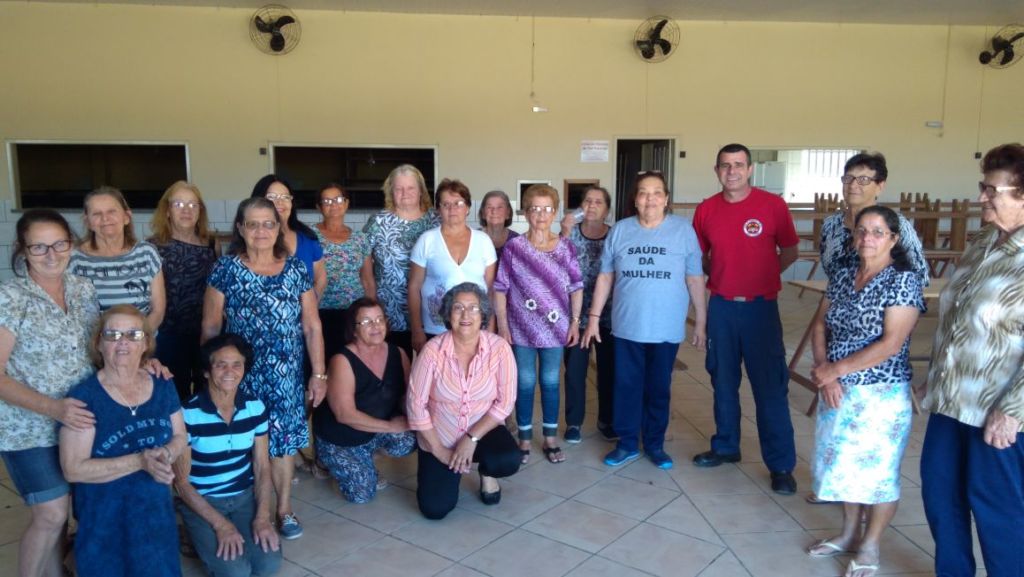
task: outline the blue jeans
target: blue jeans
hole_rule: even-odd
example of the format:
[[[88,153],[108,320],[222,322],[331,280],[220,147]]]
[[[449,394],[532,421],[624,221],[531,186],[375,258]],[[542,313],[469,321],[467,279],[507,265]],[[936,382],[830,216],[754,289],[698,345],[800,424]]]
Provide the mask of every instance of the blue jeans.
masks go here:
[[[713,384],[716,433],[711,440],[711,449],[720,454],[733,455],[740,453],[740,433],[741,411],[739,393],[741,378],[741,363],[745,365],[755,402],[757,425],[763,461],[771,472],[791,472],[796,462],[794,434],[788,403],[788,386],[789,376],[777,301],[760,299],[746,302],[731,301],[714,295],[709,300],[706,367]]]
[[[591,349],[596,349],[598,424],[611,427],[613,417],[612,416],[614,377],[614,338],[610,330],[602,327],[599,331],[601,342],[595,342],[585,350],[576,345],[565,348],[565,420],[567,426],[581,426],[585,417],[586,394],[586,377],[588,372]]]
[[[212,577],[260,577],[272,575],[281,567],[282,550],[265,552],[255,543],[252,534],[252,523],[255,512],[255,502],[252,490],[248,490],[238,495],[230,497],[205,497],[206,501],[217,511],[233,524],[245,540],[243,554],[231,562],[217,557],[217,538],[212,526],[183,503],[179,504],[178,509],[197,553]]]
[[[64,479],[59,460],[58,445],[47,447],[41,447],[14,451],[0,452],[9,476],[26,505],[31,506],[57,499],[70,493],[70,486]]]
[[[559,404],[559,374],[563,351],[563,347],[543,348],[535,348],[516,345],[512,345],[518,372],[518,388],[516,402],[516,416],[519,440],[528,440],[532,438],[532,430],[534,395],[535,387],[538,381],[538,359],[540,364],[539,375],[544,437],[551,437],[557,435]]]
[[[630,452],[638,451],[641,433],[645,451],[651,452],[663,450],[665,436],[670,414],[670,396],[672,371],[680,343],[665,342],[657,343],[641,343],[619,337],[615,339],[614,347],[615,357],[615,383],[612,427],[619,436],[618,448]]]
[[[976,525],[987,574],[991,577],[1019,577],[1024,574],[1024,434],[1018,433],[1016,442],[1007,449],[997,449],[983,442],[983,428],[967,425],[945,415],[933,414],[929,418],[921,459],[922,498],[928,523],[936,545],[935,570],[937,577],[974,576],[976,571],[971,526],[972,514]]]

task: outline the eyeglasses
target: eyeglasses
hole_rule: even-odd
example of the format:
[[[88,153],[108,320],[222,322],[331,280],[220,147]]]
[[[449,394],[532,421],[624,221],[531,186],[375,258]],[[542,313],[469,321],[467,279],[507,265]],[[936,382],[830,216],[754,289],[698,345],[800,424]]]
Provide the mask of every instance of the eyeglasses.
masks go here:
[[[455,201],[451,202],[441,202],[440,207],[444,210],[448,210],[454,208],[462,208],[468,205],[464,200],[460,200]]]
[[[263,221],[245,221],[242,226],[248,231],[254,231],[260,228],[268,230],[276,229],[279,225],[278,221],[267,220]]]
[[[172,201],[170,204],[173,208],[178,209],[183,209],[187,207],[192,210],[198,209],[202,206],[199,202],[185,201]]]
[[[555,212],[555,208],[551,206],[532,206],[525,209],[529,212],[536,214],[550,214]]]
[[[339,197],[329,198],[325,198],[320,201],[323,206],[341,205],[345,204],[347,201],[346,197],[340,196]]]
[[[1009,192],[1023,189],[1019,186],[996,186],[987,184],[983,182],[978,182],[979,194],[983,194],[991,198],[999,194],[1000,193]]]
[[[481,312],[481,308],[478,304],[474,304],[467,306],[460,303],[454,303],[452,306],[452,312],[459,315],[466,314],[473,316],[479,315]]]
[[[874,182],[878,182],[880,180],[874,177],[865,176],[864,175],[855,177],[851,175],[843,175],[840,179],[844,185],[848,185],[854,182],[861,186],[866,186]]]
[[[880,240],[889,236],[895,236],[895,233],[878,229],[869,230],[859,226],[854,232],[855,236],[862,239],[870,235],[873,239]]]
[[[379,316],[375,318],[366,318],[356,322],[357,326],[365,328],[371,325],[380,325],[385,323],[386,319],[382,316]]]
[[[43,256],[51,249],[56,253],[63,253],[69,251],[72,245],[71,241],[64,239],[66,240],[59,240],[51,244],[38,243],[25,246],[28,253],[33,256]]]
[[[265,196],[266,199],[272,202],[282,201],[286,202],[290,202],[293,200],[293,196],[288,194],[282,194],[272,193]]]
[[[146,337],[146,331],[139,329],[132,329],[124,331],[109,329],[105,329],[101,332],[101,336],[104,341],[113,342],[121,340],[126,340],[136,342],[143,341]]]

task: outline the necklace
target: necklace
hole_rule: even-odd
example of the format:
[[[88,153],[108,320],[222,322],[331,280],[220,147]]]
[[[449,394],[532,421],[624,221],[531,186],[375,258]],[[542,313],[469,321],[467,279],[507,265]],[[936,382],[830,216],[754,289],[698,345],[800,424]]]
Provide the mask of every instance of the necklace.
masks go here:
[[[110,389],[115,392],[120,401],[126,405],[130,412],[132,416],[136,416],[137,410],[141,406],[141,402],[133,407],[131,405],[119,390],[115,386],[111,385]]]

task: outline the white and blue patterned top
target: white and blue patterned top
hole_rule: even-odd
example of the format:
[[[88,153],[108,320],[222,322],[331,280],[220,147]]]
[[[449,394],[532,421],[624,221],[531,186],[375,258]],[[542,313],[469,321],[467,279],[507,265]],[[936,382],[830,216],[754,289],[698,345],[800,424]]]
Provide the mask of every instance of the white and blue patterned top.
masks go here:
[[[90,279],[96,290],[101,312],[106,310],[117,304],[128,304],[134,306],[147,315],[151,312],[151,287],[153,279],[161,270],[162,261],[155,246],[148,242],[140,241],[125,254],[116,257],[92,256],[85,253],[76,248],[73,252],[68,268],[70,273]]]
[[[15,340],[5,367],[7,376],[40,393],[55,399],[64,398],[73,386],[91,374],[94,370],[89,354],[89,340],[99,316],[95,290],[88,280],[64,273],[64,300],[68,310],[61,309],[45,291],[29,277],[17,277],[0,284],[0,326],[12,334]],[[57,430],[55,421],[47,416],[0,401],[0,452],[57,446]]]
[[[855,289],[856,266],[839,269],[830,280],[826,294],[830,304],[825,319],[828,331],[827,346],[827,357],[829,362],[835,362],[851,355],[880,340],[883,334],[885,312],[888,307],[914,307],[922,312],[926,310],[919,276],[914,271],[898,271],[891,265],[881,271],[860,290]],[[840,377],[839,381],[842,386],[908,383],[913,375],[909,362],[909,346],[910,340],[909,335],[897,354],[872,367]]]
[[[234,414],[229,424],[222,419],[206,388],[183,405],[183,415],[191,451],[192,468],[188,479],[200,495],[212,497],[228,497],[240,494],[253,486],[254,476],[252,465],[253,448],[256,436],[266,436],[269,430],[267,409],[263,403],[240,390],[236,392]]]

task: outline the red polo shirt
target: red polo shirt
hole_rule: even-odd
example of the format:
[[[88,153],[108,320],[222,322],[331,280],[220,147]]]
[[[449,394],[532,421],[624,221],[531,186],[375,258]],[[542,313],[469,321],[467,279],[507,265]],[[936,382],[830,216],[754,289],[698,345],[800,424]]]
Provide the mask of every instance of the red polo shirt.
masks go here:
[[[762,189],[752,188],[750,194],[740,202],[732,203],[726,201],[722,191],[703,201],[696,209],[693,222],[701,248],[710,261],[708,288],[712,293],[728,298],[761,296],[774,299],[781,289],[778,249],[796,246],[799,241],[788,207],[783,199]]]

